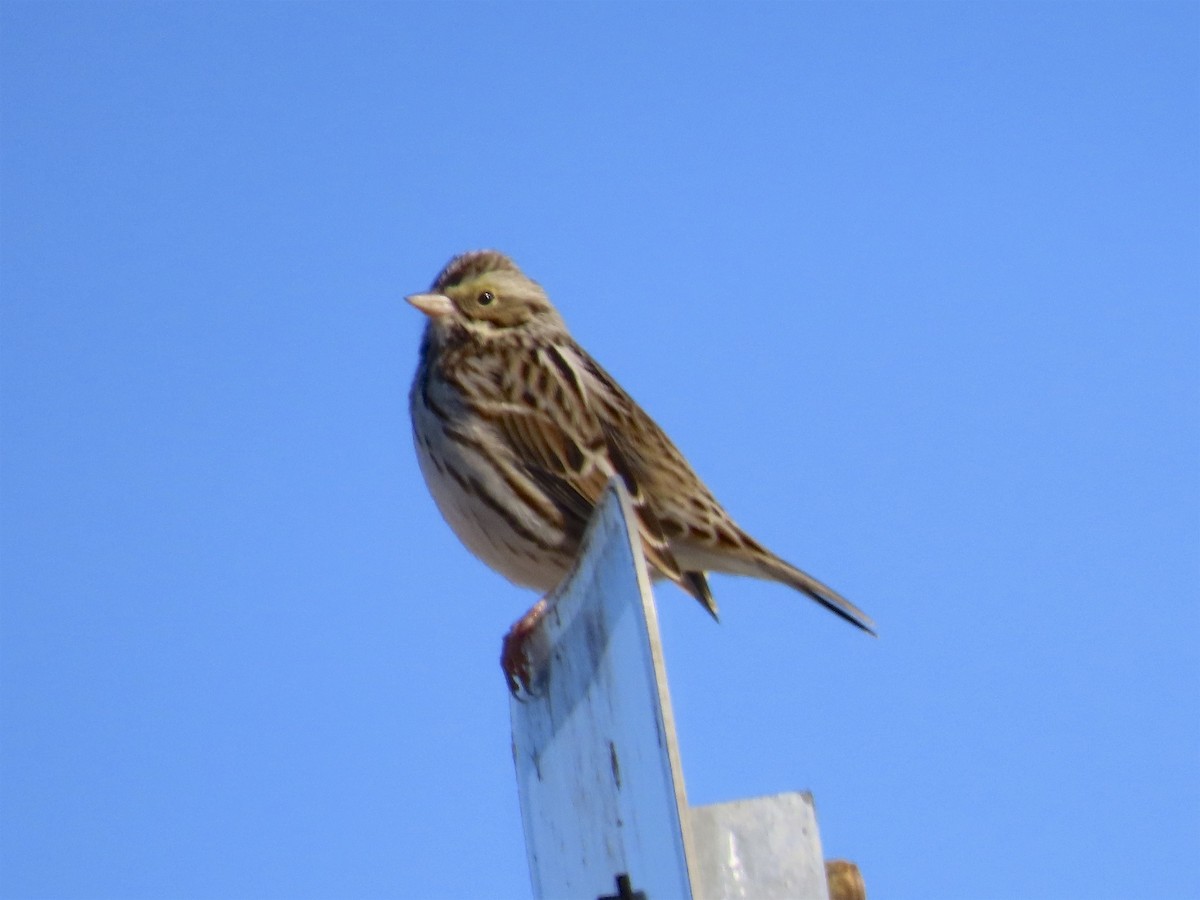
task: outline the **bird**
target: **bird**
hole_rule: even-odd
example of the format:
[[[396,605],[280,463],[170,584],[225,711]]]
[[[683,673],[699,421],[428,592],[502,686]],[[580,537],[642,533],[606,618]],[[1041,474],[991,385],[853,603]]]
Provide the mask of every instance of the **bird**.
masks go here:
[[[715,572],[747,576],[787,584],[867,633],[876,634],[873,619],[834,590],[772,552],[737,525],[662,429],[574,338],[542,286],[530,278],[507,255],[495,250],[476,250],[454,256],[435,277],[430,290],[405,297],[426,319],[409,399],[414,444],[420,468],[435,503],[457,537],[479,559],[512,582],[545,594],[553,590],[571,569],[590,518],[611,478],[619,478],[628,492],[651,577],[670,580],[692,596],[716,619],[719,612],[705,573]],[[546,606],[544,596],[507,634],[501,659],[511,691],[527,684],[520,645]]]

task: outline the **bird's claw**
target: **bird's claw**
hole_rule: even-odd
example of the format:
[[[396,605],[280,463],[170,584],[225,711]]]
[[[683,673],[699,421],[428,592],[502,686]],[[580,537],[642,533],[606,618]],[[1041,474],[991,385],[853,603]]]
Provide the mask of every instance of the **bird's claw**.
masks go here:
[[[542,598],[520,619],[512,626],[503,639],[500,661],[511,695],[520,700],[522,692],[527,695],[533,695],[531,685],[532,667],[527,640],[536,628],[546,609],[546,599]]]

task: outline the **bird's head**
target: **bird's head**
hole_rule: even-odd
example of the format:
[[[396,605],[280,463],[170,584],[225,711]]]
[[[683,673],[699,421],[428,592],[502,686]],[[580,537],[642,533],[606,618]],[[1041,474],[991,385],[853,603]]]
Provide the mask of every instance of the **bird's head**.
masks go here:
[[[533,325],[562,328],[562,321],[541,286],[523,274],[513,261],[503,254],[492,250],[467,252],[452,259],[436,278],[429,292],[407,296],[406,300],[429,317],[431,326],[436,331],[449,331],[457,327],[482,336],[497,334],[507,329]]]

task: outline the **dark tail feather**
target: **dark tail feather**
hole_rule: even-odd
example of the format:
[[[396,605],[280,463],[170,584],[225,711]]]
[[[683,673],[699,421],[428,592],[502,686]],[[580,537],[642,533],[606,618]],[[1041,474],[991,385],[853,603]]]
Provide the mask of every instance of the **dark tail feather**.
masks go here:
[[[710,589],[704,572],[698,571],[683,572],[679,582],[680,586],[700,602],[715,620],[719,621],[718,607]]]
[[[811,576],[780,559],[776,558],[771,561],[771,567],[778,580],[804,593],[835,614],[873,636],[877,636],[874,621],[864,612],[831,588]]]

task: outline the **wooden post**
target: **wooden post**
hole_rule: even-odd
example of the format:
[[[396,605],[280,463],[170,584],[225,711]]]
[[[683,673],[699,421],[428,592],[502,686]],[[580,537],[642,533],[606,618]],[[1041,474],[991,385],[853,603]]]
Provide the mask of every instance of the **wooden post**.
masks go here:
[[[549,599],[548,610],[529,639],[532,695],[515,696],[510,703],[514,757],[534,896],[541,898],[595,898],[612,894],[618,878],[625,875],[631,891],[641,891],[654,900],[691,896],[685,849],[686,806],[650,588],[624,489],[610,487],[590,526],[575,571]]]
[[[510,700],[514,758],[534,897],[614,900],[742,897],[829,900],[812,796],[794,793],[694,808],[687,804],[652,593],[627,495],[614,480],[592,519],[576,569],[549,598],[548,609],[526,644],[531,662],[530,691]]]

